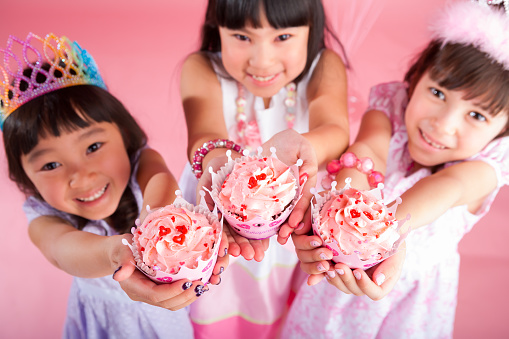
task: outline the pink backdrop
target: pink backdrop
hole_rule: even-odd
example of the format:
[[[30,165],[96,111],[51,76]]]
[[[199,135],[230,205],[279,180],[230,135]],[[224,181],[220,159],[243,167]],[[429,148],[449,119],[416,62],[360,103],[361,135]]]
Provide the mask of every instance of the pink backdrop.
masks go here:
[[[0,24],[0,46],[4,46],[9,34],[24,37],[30,31],[42,35],[52,32],[58,35],[65,35],[78,42],[93,55],[111,92],[123,102],[150,135],[150,145],[162,153],[174,174],[179,176],[186,161],[186,129],[178,93],[178,70],[185,56],[196,48],[199,40],[199,28],[203,15],[206,1],[154,0],[144,2],[129,0],[115,1],[88,0],[76,5],[72,2],[61,0],[18,0],[3,3]],[[0,281],[0,338],[54,338],[60,336],[65,314],[66,301],[71,277],[51,266],[28,239],[26,221],[21,208],[23,198],[7,177],[6,161],[2,146],[0,152],[0,211],[4,217],[0,242],[0,254],[5,266]],[[353,68],[350,78],[352,86],[352,129],[356,129],[359,113],[364,108],[369,87],[378,82],[400,79],[413,54],[426,43],[426,20],[437,5],[443,4],[446,0],[432,0],[413,2],[402,0],[378,0],[350,1],[324,0],[331,23],[340,33],[340,37],[348,49]],[[509,248],[504,240],[509,237],[505,209],[509,201],[509,190],[504,188],[491,212],[461,243],[462,260],[458,308],[455,333],[457,338],[470,338],[484,336],[494,338],[509,334],[509,324],[505,319],[509,292],[504,283],[508,277]]]

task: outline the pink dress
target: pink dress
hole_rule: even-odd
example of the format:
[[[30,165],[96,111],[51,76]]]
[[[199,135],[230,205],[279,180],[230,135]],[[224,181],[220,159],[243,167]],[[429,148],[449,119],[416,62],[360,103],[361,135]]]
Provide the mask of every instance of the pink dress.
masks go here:
[[[479,160],[489,163],[496,171],[499,185],[486,199],[483,205],[476,214],[469,213],[466,206],[459,206],[451,209],[433,223],[411,232],[407,238],[407,253],[401,277],[392,291],[381,301],[373,301],[366,296],[360,297],[344,294],[329,284],[325,280],[312,287],[303,284],[293,303],[282,332],[282,338],[391,338],[452,338],[459,273],[459,264],[458,243],[477,221],[487,213],[499,190],[504,185],[509,184],[509,137],[495,139],[479,153],[464,161]],[[426,167],[406,176],[411,160],[406,146],[408,138],[403,118],[408,99],[405,85],[398,82],[377,85],[371,90],[369,108],[384,112],[392,121],[393,133],[390,145],[384,192],[386,202],[392,201],[412,186],[419,180],[431,174]]]

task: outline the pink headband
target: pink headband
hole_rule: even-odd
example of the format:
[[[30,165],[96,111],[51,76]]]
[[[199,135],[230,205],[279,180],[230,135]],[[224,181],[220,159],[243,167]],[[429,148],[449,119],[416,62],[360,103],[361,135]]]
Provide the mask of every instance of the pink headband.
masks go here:
[[[440,12],[430,27],[434,38],[443,40],[446,43],[459,43],[467,45],[472,45],[488,55],[493,59],[504,66],[505,70],[509,70],[509,0],[498,0],[490,1],[483,0],[479,1],[457,1],[446,6],[444,10]],[[493,8],[488,5],[504,4],[505,12]]]

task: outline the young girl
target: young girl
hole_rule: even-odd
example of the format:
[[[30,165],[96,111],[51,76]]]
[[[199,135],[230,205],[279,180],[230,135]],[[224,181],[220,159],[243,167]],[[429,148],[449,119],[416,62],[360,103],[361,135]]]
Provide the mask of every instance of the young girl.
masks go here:
[[[64,338],[109,337],[135,338],[146,337],[193,337],[192,328],[185,308],[206,290],[202,283],[183,280],[168,285],[157,285],[135,269],[131,250],[122,243],[122,239],[130,239],[130,230],[143,206],[163,206],[173,201],[177,185],[159,153],[146,147],[146,135],[120,102],[108,92],[91,56],[76,43],[50,34],[43,38],[30,33],[25,40],[10,36],[6,49],[0,49],[6,63],[0,66],[4,80],[0,85],[0,114],[10,177],[27,196],[24,210],[29,221],[29,234],[32,241],[52,264],[75,277],[70,292]]]
[[[195,197],[197,187],[210,186],[209,166],[216,170],[227,162],[225,154],[230,147],[237,158],[241,148],[254,150],[275,135],[286,136],[285,130],[294,129],[296,133],[290,136],[295,142],[292,147],[309,143],[312,150],[310,160],[316,166],[311,172],[316,173],[316,167],[338,156],[346,147],[349,139],[346,100],[346,84],[345,67],[340,57],[326,46],[325,41],[328,30],[321,0],[226,1],[222,0],[209,0],[202,32],[202,42],[200,51],[188,57],[182,69],[181,92],[188,129],[188,154],[194,173],[187,167],[179,183],[187,199]],[[263,262],[249,261],[239,258],[223,278],[223,287],[214,289],[198,304],[191,309],[197,337],[225,336],[229,337],[250,336],[258,338],[274,335],[274,330],[284,310],[289,295],[291,275],[297,261],[292,246],[287,249],[273,242],[263,257],[269,241],[251,241],[235,236],[235,242],[230,243],[229,254]],[[300,223],[309,198],[303,198],[303,203],[295,210],[290,219],[291,226],[295,227]],[[214,149],[201,146],[210,141]]]
[[[434,38],[406,74],[404,83],[388,83],[375,86],[370,95],[370,108],[364,117],[356,142],[348,149],[359,157],[369,157],[374,161],[375,169],[385,172],[384,198],[387,203],[401,197],[402,201],[397,210],[397,219],[403,219],[410,213],[410,219],[406,223],[412,230],[406,240],[406,257],[399,281],[393,284],[398,274],[381,275],[378,269],[363,271],[359,269],[352,271],[342,264],[336,264],[327,277],[329,284],[302,287],[290,311],[282,333],[289,338],[305,337],[311,333],[321,333],[323,337],[402,338],[441,338],[452,337],[459,269],[458,243],[479,219],[487,213],[500,188],[509,183],[509,96],[509,50],[501,47],[509,44],[509,18],[502,8],[480,3],[459,1],[445,8],[433,25]],[[321,260],[318,255],[328,249],[312,249],[312,241],[319,242],[319,237],[294,236],[302,269],[310,274],[320,274],[329,269],[329,262]],[[340,171],[336,178],[340,186],[346,177],[352,177],[354,186],[361,189],[369,189],[365,175],[353,168]],[[509,3],[505,0],[505,12],[509,11]],[[346,295],[338,290],[355,295]]]

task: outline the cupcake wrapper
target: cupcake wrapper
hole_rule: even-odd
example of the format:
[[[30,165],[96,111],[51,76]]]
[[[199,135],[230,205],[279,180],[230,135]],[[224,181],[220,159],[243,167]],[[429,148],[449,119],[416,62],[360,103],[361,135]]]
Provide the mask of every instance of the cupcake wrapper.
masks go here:
[[[196,280],[200,280],[205,284],[207,283],[211,275],[218,256],[219,246],[223,226],[223,222],[218,220],[217,216],[213,213],[209,211],[206,207],[201,205],[197,206],[190,204],[181,197],[177,197],[172,205],[178,208],[185,208],[192,212],[199,213],[205,216],[211,224],[219,224],[219,231],[216,235],[217,239],[214,243],[214,251],[210,258],[207,260],[198,259],[198,264],[196,268],[191,269],[181,265],[179,272],[175,274],[172,274],[161,271],[154,270],[150,267],[145,265],[134,241],[132,244],[126,243],[130,248],[133,254],[137,268],[148,277],[152,280],[158,283],[170,283],[182,279],[188,279],[192,281]],[[133,227],[133,234],[135,230]]]
[[[219,198],[221,187],[225,180],[228,174],[230,174],[237,163],[245,161],[249,161],[260,158],[256,156],[244,156],[230,161],[226,164],[216,173],[212,173],[212,182],[211,191],[208,191],[215,204],[234,231],[248,239],[258,240],[268,238],[276,234],[283,223],[288,217],[301,197],[303,187],[308,178],[304,178],[302,182],[299,182],[299,172],[297,164],[289,167],[296,180],[296,185],[295,196],[288,207],[274,220],[267,220],[261,217],[256,217],[248,221],[240,221],[223,206]]]
[[[361,260],[357,254],[355,253],[348,255],[343,253],[340,248],[338,243],[335,239],[324,236],[320,230],[320,226],[321,221],[320,212],[324,204],[330,199],[343,193],[344,190],[349,187],[348,184],[344,188],[338,191],[334,190],[328,192],[322,196],[315,195],[316,202],[315,204],[311,203],[312,207],[311,211],[312,215],[312,227],[315,235],[319,235],[323,242],[323,246],[328,248],[333,252],[333,256],[332,260],[336,263],[342,263],[353,269],[358,268],[365,270],[379,263],[393,255],[398,251],[400,245],[408,235],[409,231],[405,232],[404,234],[400,234],[400,238],[394,243],[392,249],[386,252],[382,258],[373,258],[366,260]],[[378,199],[382,199],[381,189],[377,188],[371,191]],[[387,209],[390,213],[395,213],[398,204],[395,204]],[[402,220],[398,220],[398,225],[396,229],[398,232],[407,219]]]

